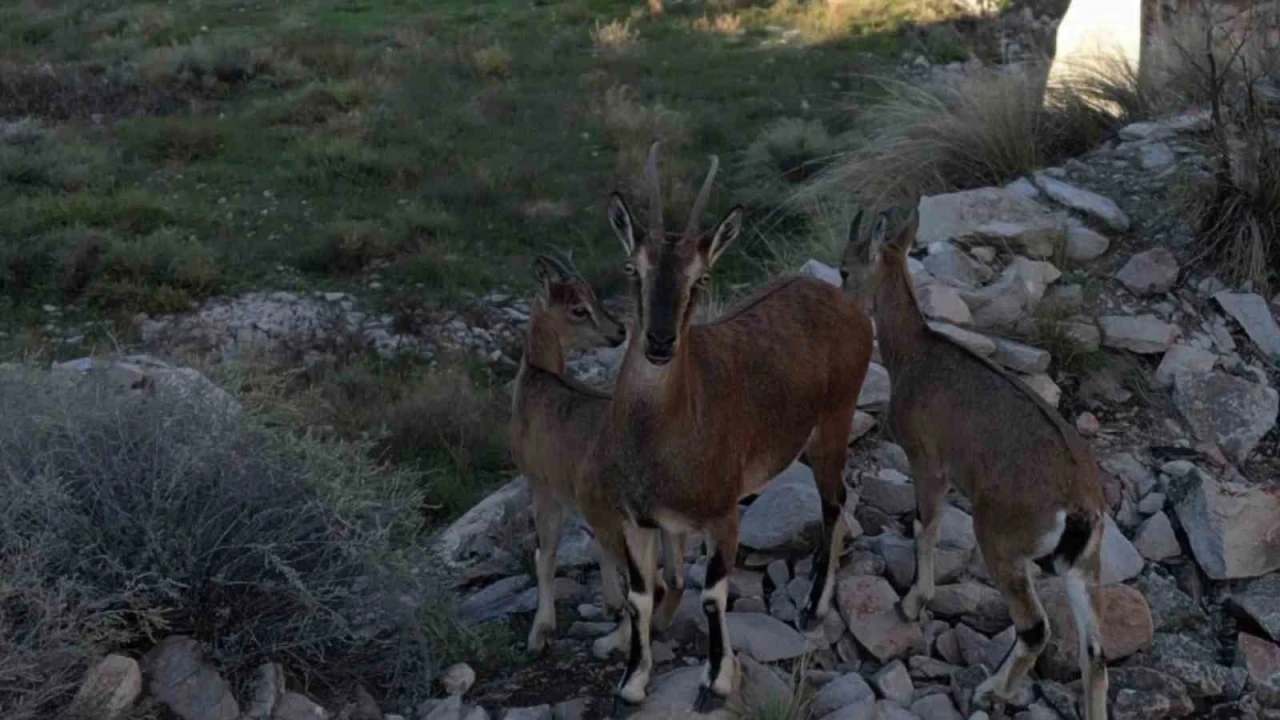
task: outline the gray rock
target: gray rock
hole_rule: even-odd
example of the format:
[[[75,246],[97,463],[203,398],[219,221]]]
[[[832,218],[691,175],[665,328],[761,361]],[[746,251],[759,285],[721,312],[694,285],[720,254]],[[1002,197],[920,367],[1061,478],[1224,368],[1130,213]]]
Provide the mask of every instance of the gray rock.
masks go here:
[[[1020,177],[1004,186],[1005,190],[1021,197],[1029,199],[1037,199],[1040,195],[1040,191],[1030,180],[1024,177]]]
[[[282,695],[273,712],[272,720],[329,720],[329,714],[325,709],[306,696],[296,692],[287,692]]]
[[[1142,167],[1147,170],[1159,170],[1168,167],[1176,162],[1176,156],[1166,143],[1157,143],[1143,144],[1140,149],[1139,161]]]
[[[142,675],[137,662],[130,658],[119,655],[108,655],[89,670],[76,693],[67,716],[84,720],[116,720],[131,710],[142,692]]]
[[[492,547],[492,542],[486,543],[484,539],[501,535],[500,528],[507,522],[511,512],[518,508],[530,508],[531,500],[528,485],[523,477],[517,477],[486,497],[438,535],[431,546],[433,553],[449,570],[461,571],[491,559],[492,552],[478,552],[477,548]]]
[[[899,660],[895,660],[880,669],[873,678],[873,683],[882,697],[895,701],[900,705],[909,705],[914,691],[914,686],[905,665]]]
[[[1243,294],[1222,292],[1213,296],[1214,300],[1239,323],[1257,346],[1272,359],[1280,359],[1280,330],[1265,299],[1255,293]]]
[[[1051,356],[1049,352],[1042,349],[1004,338],[994,338],[996,349],[992,359],[1004,366],[1017,372],[1030,374],[1043,373],[1047,371],[1051,361]]]
[[[500,580],[478,591],[464,600],[459,609],[459,620],[466,625],[475,625],[502,618],[514,613],[531,611],[536,608],[536,594],[531,604],[525,589],[531,585],[532,580],[526,573]]]
[[[1129,229],[1130,221],[1126,214],[1110,199],[1089,191],[1078,188],[1041,172],[1034,174],[1034,182],[1045,194],[1058,203],[1086,214],[1104,223],[1112,230],[1123,232]]]
[[[1233,591],[1230,597],[1230,605],[1237,613],[1249,618],[1259,626],[1272,640],[1280,642],[1280,602],[1276,602],[1280,595],[1280,575],[1273,573],[1254,580]]]
[[[916,558],[914,541],[891,532],[886,532],[877,537],[879,551],[884,559],[886,571],[890,580],[895,587],[903,591],[907,590],[913,582],[916,570]]]
[[[1025,385],[1051,406],[1057,408],[1060,401],[1062,392],[1060,387],[1056,384],[1048,374],[1041,373],[1037,374],[1017,376]]]
[[[932,246],[922,262],[926,270],[940,282],[955,287],[969,289],[976,288],[989,280],[992,276],[992,271],[974,259],[962,250],[948,243],[939,243]]]
[[[239,706],[231,692],[229,684],[212,668],[204,663],[200,644],[192,638],[184,636],[169,636],[145,655],[141,664],[150,694],[183,720],[236,720],[240,714]]]
[[[939,284],[934,284],[919,288],[917,293],[920,309],[927,318],[943,321],[956,325],[968,325],[972,323],[972,315],[967,305],[955,288]]]
[[[1017,638],[1016,629],[1011,623],[1001,632],[991,637],[984,651],[982,665],[993,670],[998,669],[1013,647]]]
[[[810,592],[811,586],[811,582],[808,577],[798,577],[793,578],[788,584],[786,589],[788,595],[792,601],[798,607],[803,606]]]
[[[501,716],[501,720],[554,720],[552,707],[549,705],[539,705],[527,707],[506,709]]]
[[[1052,257],[1062,243],[1066,221],[1061,215],[1052,213],[1036,202],[1019,193],[1017,189],[983,188],[973,190],[921,198],[919,205],[920,224],[917,239],[919,243],[926,245],[951,239],[1012,247],[1033,257]]]
[[[910,711],[923,720],[965,720],[964,716],[960,714],[949,696],[945,694],[932,694],[919,699],[910,705]]]
[[[729,592],[731,597],[764,597],[764,577],[762,573],[754,571],[741,569],[734,569],[731,573],[729,579]]]
[[[1175,678],[1148,668],[1111,668],[1108,696],[1111,707],[1111,716],[1116,720],[1159,720],[1184,717],[1194,712],[1194,706],[1183,684]]]
[[[864,475],[860,492],[861,501],[893,516],[915,511],[916,506],[915,490],[910,478],[895,470],[887,468],[881,470],[877,476]]]
[[[456,663],[448,668],[442,673],[439,681],[441,686],[445,691],[447,695],[464,695],[474,684],[476,680],[476,673],[467,663]]]
[[[984,329],[1003,331],[1012,329],[1024,315],[1027,299],[1019,288],[1004,286],[991,286],[984,295],[971,297],[974,326]]]
[[[794,602],[785,588],[779,588],[772,593],[769,600],[769,613],[775,618],[784,623],[794,623],[798,616],[798,610]]]
[[[800,268],[800,274],[816,278],[838,288],[842,286],[842,279],[838,270],[827,265],[815,259],[809,259]]]
[[[730,640],[733,647],[749,655],[759,662],[775,662],[800,656],[805,653],[806,645],[804,637],[794,629],[773,617],[764,614],[729,612],[726,616]]]
[[[889,402],[891,382],[887,371],[882,365],[872,362],[869,367],[857,403],[858,407],[881,406]]]
[[[870,713],[865,716],[866,720],[920,720],[917,716],[894,701],[888,700],[879,700],[873,706]],[[839,720],[852,720],[851,716],[841,715],[834,715]]]
[[[873,452],[873,457],[882,467],[891,468],[907,475],[911,474],[910,464],[905,452],[900,446],[894,443],[885,440]]]
[[[820,689],[813,699],[810,708],[813,717],[820,720],[830,716],[844,708],[865,707],[868,712],[875,701],[875,693],[862,677],[856,673],[848,673],[829,682]]]
[[[1160,511],[1164,508],[1166,498],[1165,494],[1158,492],[1152,492],[1145,496],[1138,504],[1138,512],[1145,516],[1148,516]]]
[[[748,613],[763,613],[768,612],[768,608],[763,599],[758,597],[742,597],[732,602],[731,607],[734,611]]]
[[[576,698],[578,699],[563,701],[552,707],[552,713],[554,720],[586,720],[587,716],[586,713],[589,701],[585,698]]]
[[[1095,352],[1101,347],[1101,332],[1098,326],[1091,321],[1068,321],[1060,324],[1062,332],[1074,343],[1078,350],[1085,352]]]
[[[745,547],[767,552],[794,547],[807,548],[807,536],[821,526],[821,503],[811,470],[802,463],[794,462],[772,481],[742,515],[740,537],[740,543]]]
[[[1212,352],[1189,345],[1179,343],[1172,346],[1165,354],[1154,375],[1155,385],[1160,388],[1172,388],[1178,376],[1199,376],[1211,372],[1218,360],[1218,356]]]
[[[976,537],[974,533],[972,517],[964,511],[951,505],[947,505],[943,511],[942,524],[939,534],[939,547],[966,550],[971,550],[976,547]]]
[[[1135,123],[1126,126],[1120,129],[1119,134],[1122,139],[1129,140],[1152,140],[1170,138],[1182,133],[1191,133],[1202,132],[1209,129],[1211,120],[1208,109],[1199,109],[1159,120]]]
[[[1153,625],[1155,631],[1201,633],[1208,627],[1209,620],[1203,609],[1189,596],[1181,590],[1173,580],[1155,572],[1146,572],[1137,579],[1136,586],[1147,600],[1151,610]]]
[[[1101,461],[1101,466],[1124,483],[1130,494],[1136,497],[1140,497],[1151,491],[1155,487],[1156,479],[1149,467],[1132,452],[1123,452],[1108,456]]]
[[[749,710],[761,711],[768,708],[785,707],[791,702],[793,691],[789,684],[770,667],[756,661],[746,654],[739,654],[737,658],[742,672],[741,693],[744,707]]]
[[[882,663],[908,653],[911,649],[923,646],[921,631],[918,623],[906,623],[897,612],[898,595],[884,578],[867,576],[852,576],[839,581],[837,593],[837,604],[841,614],[855,639]]]
[[[691,708],[698,695],[701,678],[705,671],[700,665],[695,665],[671,670],[656,676],[651,682],[649,694],[639,711],[630,716],[630,720],[684,720],[689,717]],[[713,720],[735,720],[738,716],[732,708],[741,704],[741,697],[735,693],[722,709],[703,717]]]
[[[791,577],[790,571],[785,560],[781,559],[777,559],[769,563],[767,567],[766,574],[773,584],[774,588],[785,588]]]
[[[953,673],[957,671],[958,667],[949,663],[923,655],[918,655],[910,658],[908,664],[910,674],[913,680],[924,681],[941,681],[945,683]]]
[[[1129,291],[1139,296],[1145,296],[1166,293],[1172,288],[1177,279],[1179,267],[1176,257],[1165,247],[1157,247],[1150,250],[1133,255],[1125,265],[1117,272],[1116,277]]]
[[[938,322],[928,322],[929,327],[935,332],[983,357],[989,357],[995,353],[996,346],[994,341],[987,336],[946,323]]]
[[[958,629],[947,629],[938,634],[934,647],[938,656],[949,664],[955,666],[968,665],[961,649]]]
[[[1101,558],[1102,566],[1101,581],[1104,586],[1123,582],[1137,576],[1144,567],[1143,557],[1128,539],[1124,536],[1111,517],[1107,515],[1102,539]]]
[[[1088,262],[1096,259],[1102,255],[1108,250],[1110,243],[1109,238],[1077,222],[1073,222],[1068,225],[1065,242],[1066,246],[1065,254],[1068,259],[1075,262]]]
[[[999,591],[977,582],[969,582],[936,586],[934,597],[929,604],[929,609],[943,617],[961,619],[979,629],[989,632],[997,632],[1011,623],[1007,608]]]
[[[273,663],[266,663],[259,666],[255,671],[250,681],[248,690],[250,695],[249,707],[245,710],[243,718],[257,720],[271,717],[278,702],[285,692],[285,680],[283,668],[279,664]]]
[[[1259,442],[1275,425],[1280,406],[1280,395],[1272,388],[1220,372],[1213,372],[1207,375],[1175,377],[1174,403],[1197,437],[1202,440],[1216,444],[1233,462],[1242,463],[1247,459]]]
[[[1145,521],[1139,529],[1134,540],[1134,545],[1145,559],[1157,562],[1181,555],[1181,550],[1169,519],[1163,512],[1157,512]]]
[[[1179,331],[1177,327],[1164,322],[1154,315],[1146,314],[1137,316],[1103,316],[1098,319],[1102,334],[1102,344],[1109,347],[1145,354],[1163,353],[1171,347],[1179,335]]]
[[[1213,660],[1216,654],[1214,649],[1192,638],[1170,633],[1161,633],[1154,636],[1151,647],[1143,653],[1143,665],[1167,674],[1183,683],[1191,698],[1220,698],[1237,686],[1242,689],[1245,678],[1236,678],[1231,668],[1216,664]],[[1238,697],[1238,688],[1235,693]]]

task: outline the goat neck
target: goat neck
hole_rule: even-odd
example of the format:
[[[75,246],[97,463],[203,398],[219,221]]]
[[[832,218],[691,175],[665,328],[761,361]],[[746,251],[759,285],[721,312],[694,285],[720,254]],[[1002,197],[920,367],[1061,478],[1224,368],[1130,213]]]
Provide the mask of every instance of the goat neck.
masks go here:
[[[887,250],[881,257],[876,267],[872,303],[872,315],[875,321],[881,356],[891,376],[896,377],[919,353],[927,342],[929,330],[925,319],[916,302],[904,250]]]
[[[525,342],[523,363],[557,375],[563,375],[567,369],[560,337],[553,326],[545,308],[535,304],[530,319],[530,323]]]

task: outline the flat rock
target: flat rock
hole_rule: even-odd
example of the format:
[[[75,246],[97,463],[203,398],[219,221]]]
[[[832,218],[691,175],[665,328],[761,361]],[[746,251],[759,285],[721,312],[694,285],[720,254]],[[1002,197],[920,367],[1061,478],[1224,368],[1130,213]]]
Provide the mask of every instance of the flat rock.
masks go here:
[[[743,546],[765,552],[794,548],[808,548],[808,536],[821,526],[821,502],[810,467],[794,461],[790,466],[770,482],[743,514],[741,519],[740,542]]]
[[[142,691],[142,674],[137,662],[130,658],[113,654],[105,657],[87,673],[72,701],[68,717],[81,718],[85,720],[114,720],[123,716],[134,706]]]
[[[1157,512],[1142,523],[1135,536],[1134,545],[1143,557],[1150,561],[1157,562],[1181,555],[1181,549],[1168,516],[1162,512]]]
[[[992,359],[1006,367],[1020,373],[1032,374],[1043,373],[1048,370],[1051,360],[1051,356],[1049,352],[1042,349],[1004,338],[994,338],[996,348]]]
[[[524,590],[532,585],[532,580],[526,573],[500,580],[476,592],[463,601],[459,609],[459,620],[466,625],[480,624],[505,617],[513,613],[530,611],[536,607],[536,598],[531,606]]]
[[[1134,294],[1141,297],[1166,293],[1172,288],[1177,279],[1179,267],[1176,257],[1167,248],[1157,247],[1150,250],[1135,254],[1129,260],[1116,274],[1116,279]]]
[[[1235,463],[1244,463],[1259,442],[1275,425],[1280,406],[1280,395],[1272,388],[1221,372],[1213,372],[1208,374],[1175,378],[1174,404],[1197,437],[1204,441],[1214,443]]]
[[[971,581],[957,584],[940,585],[935,588],[935,594],[928,607],[934,612],[943,617],[961,619],[979,629],[989,632],[997,632],[1011,623],[1007,608],[999,591],[981,583]]]
[[[1106,456],[1100,463],[1102,468],[1122,481],[1130,494],[1136,497],[1144,496],[1154,488],[1156,483],[1155,476],[1145,462],[1132,452],[1122,452]]]
[[[1203,375],[1212,371],[1219,357],[1213,352],[1178,342],[1166,352],[1154,374],[1155,387],[1164,388],[1173,387],[1177,378],[1181,376],[1190,377]]]
[[[1163,353],[1171,347],[1179,335],[1179,329],[1150,313],[1136,316],[1103,316],[1098,319],[1102,334],[1102,344],[1109,347],[1145,354]]]
[[[531,501],[528,485],[524,477],[517,477],[483,499],[437,536],[431,546],[434,553],[450,570],[461,571],[491,558],[492,541],[488,538],[499,535],[501,526],[506,523],[511,512],[518,508],[529,508]]]
[[[881,696],[905,706],[910,704],[914,690],[914,686],[907,669],[901,660],[894,660],[880,669],[873,678],[873,683]]]
[[[1078,222],[1073,222],[1068,225],[1065,239],[1066,245],[1065,254],[1068,259],[1075,262],[1088,262],[1096,259],[1106,253],[1109,248],[1110,239]]]
[[[273,712],[272,720],[329,720],[329,715],[325,709],[306,696],[295,692],[287,692],[282,695]],[[545,720],[551,720],[548,714]]]
[[[1106,518],[1102,540],[1101,559],[1102,566],[1101,581],[1103,585],[1110,585],[1126,581],[1140,574],[1144,566],[1144,560],[1139,552],[1120,530],[1109,514]]]
[[[736,656],[742,673],[740,691],[744,707],[750,711],[760,712],[769,708],[784,707],[790,703],[793,693],[788,683],[769,666],[759,663],[746,654],[741,653]]]
[[[1151,642],[1153,634],[1153,621],[1149,606],[1140,591],[1126,586],[1113,586],[1101,588],[1100,631],[1107,661],[1120,660],[1141,650]],[[1038,662],[1041,672],[1052,679],[1067,681],[1079,677],[1079,644],[1075,623],[1062,581],[1056,577],[1037,583],[1037,592],[1049,618],[1051,629],[1049,643]]]
[[[1267,640],[1245,633],[1238,633],[1238,647],[1245,660],[1245,664],[1251,681],[1256,684],[1260,684],[1267,679],[1280,672],[1280,646]]]
[[[151,694],[182,720],[236,720],[240,714],[240,709],[228,683],[212,667],[205,664],[199,642],[187,636],[169,636],[143,657],[141,665]]]
[[[578,698],[572,700],[562,701],[553,706],[552,713],[554,720],[587,720],[587,711],[589,703],[587,698]]]
[[[891,384],[888,372],[883,366],[878,363],[872,362],[869,366],[857,403],[858,408],[885,405],[889,402]]]
[[[1144,170],[1160,170],[1170,166],[1176,162],[1176,156],[1167,144],[1158,142],[1141,145],[1139,152],[1139,161]]]
[[[760,662],[775,662],[800,656],[806,652],[806,643],[804,637],[793,628],[768,615],[752,613],[728,612],[726,616],[731,644],[736,650],[740,650]]]
[[[851,576],[839,581],[837,593],[837,601],[840,612],[855,639],[882,663],[908,653],[911,649],[921,647],[923,643],[919,624],[905,622],[898,613],[897,606],[899,597],[885,578],[872,576]]]
[[[909,477],[891,468],[884,468],[876,475],[864,475],[860,491],[861,501],[891,515],[898,515],[914,511],[916,507],[915,488]]]
[[[1213,296],[1214,300],[1239,323],[1257,347],[1272,359],[1280,359],[1280,330],[1265,299],[1258,294],[1221,292]]]
[[[641,708],[630,716],[629,720],[687,720],[692,714],[691,709],[698,695],[701,680],[704,670],[699,664],[694,666],[678,668],[656,676],[651,682],[649,694]],[[712,720],[736,720],[738,716],[733,709],[735,703],[741,704],[740,693],[734,693],[722,708],[708,715],[700,716]]]
[[[1052,257],[1062,244],[1066,223],[1065,218],[1048,210],[1038,203],[1015,190],[1000,188],[981,188],[973,190],[921,198],[918,209],[920,221],[917,240],[924,245],[952,239],[1011,247],[1033,257]]]
[[[1208,109],[1191,111],[1159,120],[1133,123],[1120,128],[1119,134],[1122,139],[1134,141],[1153,140],[1172,138],[1181,133],[1203,132],[1209,129],[1211,119]]]
[[[1185,717],[1191,714],[1195,708],[1183,684],[1175,678],[1148,668],[1112,668],[1109,673],[1110,677],[1108,696],[1111,707],[1111,717],[1115,720],[1162,720]]]
[[[920,288],[917,293],[920,309],[927,318],[943,321],[956,325],[968,325],[972,323],[972,315],[967,305],[955,288],[939,284],[932,284]]]
[[[1023,383],[1052,407],[1058,407],[1061,397],[1061,389],[1047,373],[1038,373],[1037,374],[1017,376]]]
[[[980,286],[992,277],[992,271],[960,249],[949,243],[938,243],[930,248],[930,252],[922,261],[925,269],[941,283],[957,288],[971,289]]]
[[[809,259],[800,268],[800,274],[816,278],[838,288],[842,287],[842,279],[838,270],[827,265],[815,259]]]
[[[1045,194],[1058,203],[1083,213],[1104,223],[1109,229],[1121,232],[1127,231],[1130,226],[1130,221],[1126,214],[1110,199],[1092,192],[1074,186],[1038,171],[1034,176],[1035,183]]]
[[[948,694],[936,693],[919,699],[910,705],[910,711],[923,720],[965,720],[964,716],[959,713]]]
[[[1238,697],[1247,680],[1247,670],[1223,666],[1216,663],[1216,643],[1203,642],[1198,638],[1168,633],[1156,633],[1150,647],[1135,664],[1145,666],[1164,673],[1178,680],[1184,685],[1189,696],[1194,699],[1217,698],[1227,695]]]
[[[858,673],[848,673],[832,680],[824,685],[813,698],[810,708],[813,717],[820,720],[846,708],[864,707],[868,713],[877,696],[868,684]]]
[[[1255,623],[1274,641],[1280,641],[1280,602],[1276,602],[1280,595],[1280,575],[1269,574],[1245,584],[1232,592],[1229,603],[1233,611],[1250,619]]]
[[[1175,581],[1156,572],[1150,571],[1140,576],[1135,583],[1137,587],[1148,601],[1151,611],[1154,628],[1158,631],[1193,633],[1203,632],[1208,626],[1209,620],[1203,609],[1188,595],[1179,589]]]
[[[938,322],[929,322],[928,324],[931,329],[955,343],[964,347],[975,353],[984,357],[989,357],[995,353],[996,345],[993,339],[985,335],[946,323]]]

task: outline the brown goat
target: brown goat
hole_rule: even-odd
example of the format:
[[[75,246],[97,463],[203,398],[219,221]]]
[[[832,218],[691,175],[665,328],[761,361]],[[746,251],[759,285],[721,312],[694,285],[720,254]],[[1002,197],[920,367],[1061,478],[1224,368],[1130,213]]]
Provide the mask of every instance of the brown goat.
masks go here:
[[[735,206],[709,235],[699,233],[699,218],[707,203],[718,162],[714,158],[683,235],[668,238],[663,227],[655,142],[646,165],[650,196],[649,233],[638,234],[632,214],[620,194],[613,194],[608,217],[627,254],[636,315],[629,329],[632,338],[590,467],[609,486],[627,516],[626,535],[632,632],[630,660],[617,694],[618,711],[644,699],[652,664],[649,633],[653,596],[657,530],[705,532],[709,559],[702,597],[709,630],[709,658],[695,708],[701,711],[720,705],[733,688],[736,672],[726,624],[727,580],[736,560],[740,499],[755,492],[806,450],[822,500],[823,540],[814,563],[812,590],[802,612],[802,627],[828,611],[845,527],[843,474],[852,415],[871,356],[870,319],[837,289],[810,277],[789,277],[768,285],[713,324],[692,324],[697,304],[708,286],[712,266],[741,232],[743,211]]]
[[[585,486],[578,483],[580,466],[600,428],[611,396],[583,385],[565,375],[565,351],[623,344],[626,330],[599,303],[590,285],[581,277],[569,257],[549,253],[534,260],[541,290],[533,303],[523,357],[516,382],[510,428],[513,457],[530,484],[538,543],[536,554],[538,606],[528,640],[529,651],[541,652],[556,622],[553,588],[556,553],[565,510],[577,506],[590,526],[602,551],[599,555],[604,609],[621,620],[615,631],[595,641],[593,652],[604,659],[615,649],[625,649],[630,631],[617,569],[625,551],[621,516],[616,512],[608,495],[597,485]],[[667,557],[663,568],[674,591],[665,593],[660,619],[665,625],[676,612],[683,590],[683,538],[663,536]]]
[[[934,556],[949,482],[954,484],[971,499],[977,543],[992,579],[1007,601],[1019,638],[999,669],[976,689],[974,699],[980,705],[1009,698],[1048,641],[1049,625],[1031,582],[1033,560],[1063,577],[1079,637],[1087,720],[1106,719],[1107,676],[1096,615],[1104,500],[1092,451],[1059,414],[1028,387],[996,365],[931,330],[917,306],[906,261],[919,223],[915,212],[892,241],[886,242],[887,215],[881,214],[868,238],[859,235],[861,212],[853,222],[841,269],[846,293],[867,307],[875,319],[882,355],[893,386],[885,425],[909,457],[918,499],[918,516],[914,524],[917,554],[917,577],[900,608],[909,619],[916,619],[934,595]]]

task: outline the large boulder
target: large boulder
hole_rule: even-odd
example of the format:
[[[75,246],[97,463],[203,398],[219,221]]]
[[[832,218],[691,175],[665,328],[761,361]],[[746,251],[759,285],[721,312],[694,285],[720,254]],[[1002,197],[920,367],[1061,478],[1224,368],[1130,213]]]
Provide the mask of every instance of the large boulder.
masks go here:
[[[1275,426],[1280,406],[1280,395],[1272,388],[1221,372],[1198,375],[1175,376],[1174,403],[1193,431],[1201,440],[1214,443],[1234,462],[1243,463],[1253,451],[1261,439]]]
[[[1259,348],[1272,359],[1280,359],[1280,330],[1265,299],[1260,295],[1249,293],[1237,293],[1224,292],[1214,295],[1214,300],[1241,325],[1248,335]]]
[[[1126,586],[1113,586],[1100,589],[1099,625],[1106,659],[1110,661],[1120,660],[1141,650],[1150,643],[1153,635],[1153,621],[1149,607],[1141,592]],[[1079,642],[1074,619],[1063,582],[1058,578],[1051,578],[1038,584],[1037,592],[1050,620],[1050,640],[1038,662],[1041,671],[1050,678],[1066,681],[1079,677]]]
[[[1180,343],[1174,345],[1166,352],[1154,374],[1155,385],[1160,388],[1172,387],[1178,377],[1189,377],[1203,375],[1212,371],[1219,357],[1214,353],[1188,344]]]
[[[174,366],[150,355],[128,355],[112,358],[86,357],[53,364],[50,369],[54,375],[69,378],[101,377],[125,392],[137,395],[149,395],[162,388],[183,397],[196,399],[219,411],[235,414],[242,410],[239,401],[194,368]]]
[[[841,614],[856,640],[881,662],[905,655],[911,650],[921,648],[923,644],[919,623],[908,623],[901,617],[897,608],[899,597],[887,580],[881,577],[857,575],[840,580],[837,592],[837,604]]]
[[[526,479],[521,476],[510,481],[478,503],[436,537],[431,544],[434,555],[451,571],[460,571],[491,559],[496,551],[494,538],[501,536],[503,526],[510,521],[512,514],[528,508],[532,504]]]
[[[1231,609],[1238,615],[1256,623],[1271,640],[1280,641],[1280,605],[1277,601],[1280,596],[1280,574],[1271,573],[1251,581],[1232,591],[1229,602]]]
[[[125,715],[134,705],[142,691],[142,676],[137,662],[130,658],[119,655],[108,655],[89,671],[73,699],[68,717],[89,720],[115,720]]]
[[[998,188],[983,188],[942,195],[922,197],[918,208],[920,222],[916,240],[924,245],[953,239],[962,242],[976,242],[1010,247],[1032,257],[1045,258],[1053,256],[1064,241],[1067,224],[1065,216],[1051,212],[1035,201],[1008,189]]]
[[[1197,470],[1185,478],[1189,486],[1185,495],[1176,507],[1176,513],[1199,565],[1210,578],[1220,580],[1255,577],[1280,569],[1280,488],[1265,486],[1252,486],[1237,482],[1216,480]]]
[[[766,552],[790,548],[809,547],[807,538],[821,526],[821,502],[811,469],[802,463],[793,462],[788,468],[772,480],[742,515],[739,540],[742,545],[752,549]]]
[[[1162,353],[1168,350],[1179,336],[1179,329],[1151,314],[1135,316],[1101,316],[1098,321],[1102,332],[1102,344],[1108,347],[1126,350],[1142,354],[1151,354]]]
[[[200,645],[195,639],[185,636],[169,636],[145,655],[141,664],[150,694],[182,720],[238,720],[240,709],[229,684],[210,666],[205,663]]]

